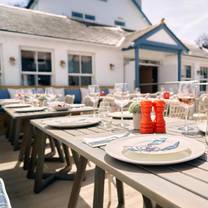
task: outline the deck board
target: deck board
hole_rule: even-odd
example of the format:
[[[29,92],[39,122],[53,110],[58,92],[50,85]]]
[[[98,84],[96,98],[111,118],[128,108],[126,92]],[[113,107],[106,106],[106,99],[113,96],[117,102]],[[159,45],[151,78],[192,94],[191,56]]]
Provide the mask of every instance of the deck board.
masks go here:
[[[69,196],[72,186],[72,181],[57,181],[39,194],[33,194],[33,180],[26,179],[26,172],[20,167],[16,166],[17,162],[18,152],[14,152],[10,144],[4,137],[0,137],[0,176],[4,179],[7,191],[13,208],[65,208],[68,202]],[[78,204],[78,208],[90,208],[92,204],[93,188],[93,176],[94,172],[93,167],[88,167],[87,176],[87,180],[85,181],[81,190],[81,195]],[[143,207],[141,195],[138,192],[126,185],[125,184],[125,189],[126,207],[137,208]],[[115,208],[117,203],[116,190],[112,184],[112,205],[109,207]],[[108,200],[107,183],[107,179],[105,182],[105,190],[104,207],[107,207]],[[45,168],[54,169],[55,164],[47,164],[49,165]],[[60,166],[60,164],[56,164],[56,168]]]

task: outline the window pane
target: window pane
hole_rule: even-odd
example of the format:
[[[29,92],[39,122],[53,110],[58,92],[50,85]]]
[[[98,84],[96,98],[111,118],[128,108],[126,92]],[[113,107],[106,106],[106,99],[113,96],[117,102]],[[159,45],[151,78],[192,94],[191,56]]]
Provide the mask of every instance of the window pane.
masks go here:
[[[69,85],[72,86],[70,85],[75,86],[79,86],[79,77],[77,76],[69,76]]]
[[[51,76],[49,75],[38,75],[38,85],[42,85],[46,86],[51,85]]]
[[[191,78],[191,67],[192,66],[188,65],[186,67],[186,78]]]
[[[41,72],[49,72],[53,71],[51,69],[51,53],[45,52],[38,52],[38,71]]]
[[[70,73],[80,73],[79,64],[79,56],[77,55],[69,55],[68,58],[68,68],[69,66],[68,71]]]
[[[92,81],[92,77],[81,77],[81,85],[84,86],[91,85],[92,83],[91,79]]]
[[[92,74],[92,57],[88,56],[82,56],[81,59],[82,73],[86,74],[87,73]]]
[[[23,51],[25,50],[21,51],[21,55],[22,67],[22,71],[36,71],[35,56],[35,52],[31,51]]]
[[[35,80],[35,75],[22,75],[22,82],[24,86],[32,86],[36,85]]]

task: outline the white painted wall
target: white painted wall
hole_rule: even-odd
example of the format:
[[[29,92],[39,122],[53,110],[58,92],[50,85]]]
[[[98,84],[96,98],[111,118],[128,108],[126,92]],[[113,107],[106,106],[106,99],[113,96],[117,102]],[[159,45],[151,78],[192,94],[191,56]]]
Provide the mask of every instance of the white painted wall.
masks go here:
[[[60,60],[64,60],[68,64],[67,58],[68,52],[72,51],[76,53],[87,54],[92,55],[94,64],[93,63],[94,78],[95,82],[101,85],[114,85],[115,82],[121,82],[123,79],[123,56],[122,52],[118,49],[107,47],[85,44],[76,42],[56,40],[57,39],[43,38],[39,38],[39,37],[14,34],[10,33],[2,32],[0,34],[0,45],[2,45],[2,56],[4,61],[3,66],[5,85],[21,85],[21,62],[20,49],[23,48],[51,51],[52,55],[53,77],[52,76],[53,85],[68,85],[68,65],[64,69],[60,65]],[[9,62],[9,57],[15,57],[16,63],[13,67]],[[114,70],[110,70],[109,64],[115,64]]]
[[[149,25],[147,21],[136,7],[131,0],[109,0],[105,1],[99,0],[53,0],[53,4],[50,0],[39,0],[39,3],[33,8],[35,9],[46,12],[64,15],[71,16],[72,11],[80,12],[84,14],[87,14],[96,16],[96,22],[101,24],[110,25],[114,26],[114,20],[120,20],[125,22],[128,29],[138,30],[148,25]],[[137,1],[140,3],[140,0]]]

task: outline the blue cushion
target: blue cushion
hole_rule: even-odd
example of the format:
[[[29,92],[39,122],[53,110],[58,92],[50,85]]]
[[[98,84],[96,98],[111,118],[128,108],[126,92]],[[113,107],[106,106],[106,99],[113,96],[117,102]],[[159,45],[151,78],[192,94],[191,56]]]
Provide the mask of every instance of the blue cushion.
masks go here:
[[[0,99],[9,99],[10,97],[10,95],[8,89],[0,89]]]
[[[74,103],[79,104],[80,104],[82,99],[81,94],[81,93],[80,89],[65,89],[64,91],[65,95],[74,95],[75,96],[75,100]]]

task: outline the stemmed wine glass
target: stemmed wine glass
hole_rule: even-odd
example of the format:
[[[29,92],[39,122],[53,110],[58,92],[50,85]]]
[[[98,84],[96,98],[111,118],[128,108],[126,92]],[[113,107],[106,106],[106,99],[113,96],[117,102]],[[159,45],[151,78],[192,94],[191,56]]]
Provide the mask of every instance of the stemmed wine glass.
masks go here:
[[[94,110],[93,113],[93,117],[96,117],[96,104],[98,103],[100,94],[100,90],[98,85],[89,85],[88,87],[90,100],[92,101]]]
[[[193,106],[195,101],[196,93],[195,82],[191,81],[182,81],[179,83],[178,94],[177,96],[179,101],[183,104],[185,111],[185,126],[181,129],[184,134],[189,134],[189,130],[190,131],[193,129],[188,126],[188,118],[190,111],[190,110]]]
[[[116,83],[114,87],[114,96],[116,105],[117,105],[120,107],[121,111],[121,127],[124,127],[123,114],[123,109],[129,102],[130,101],[129,88],[127,83]]]

